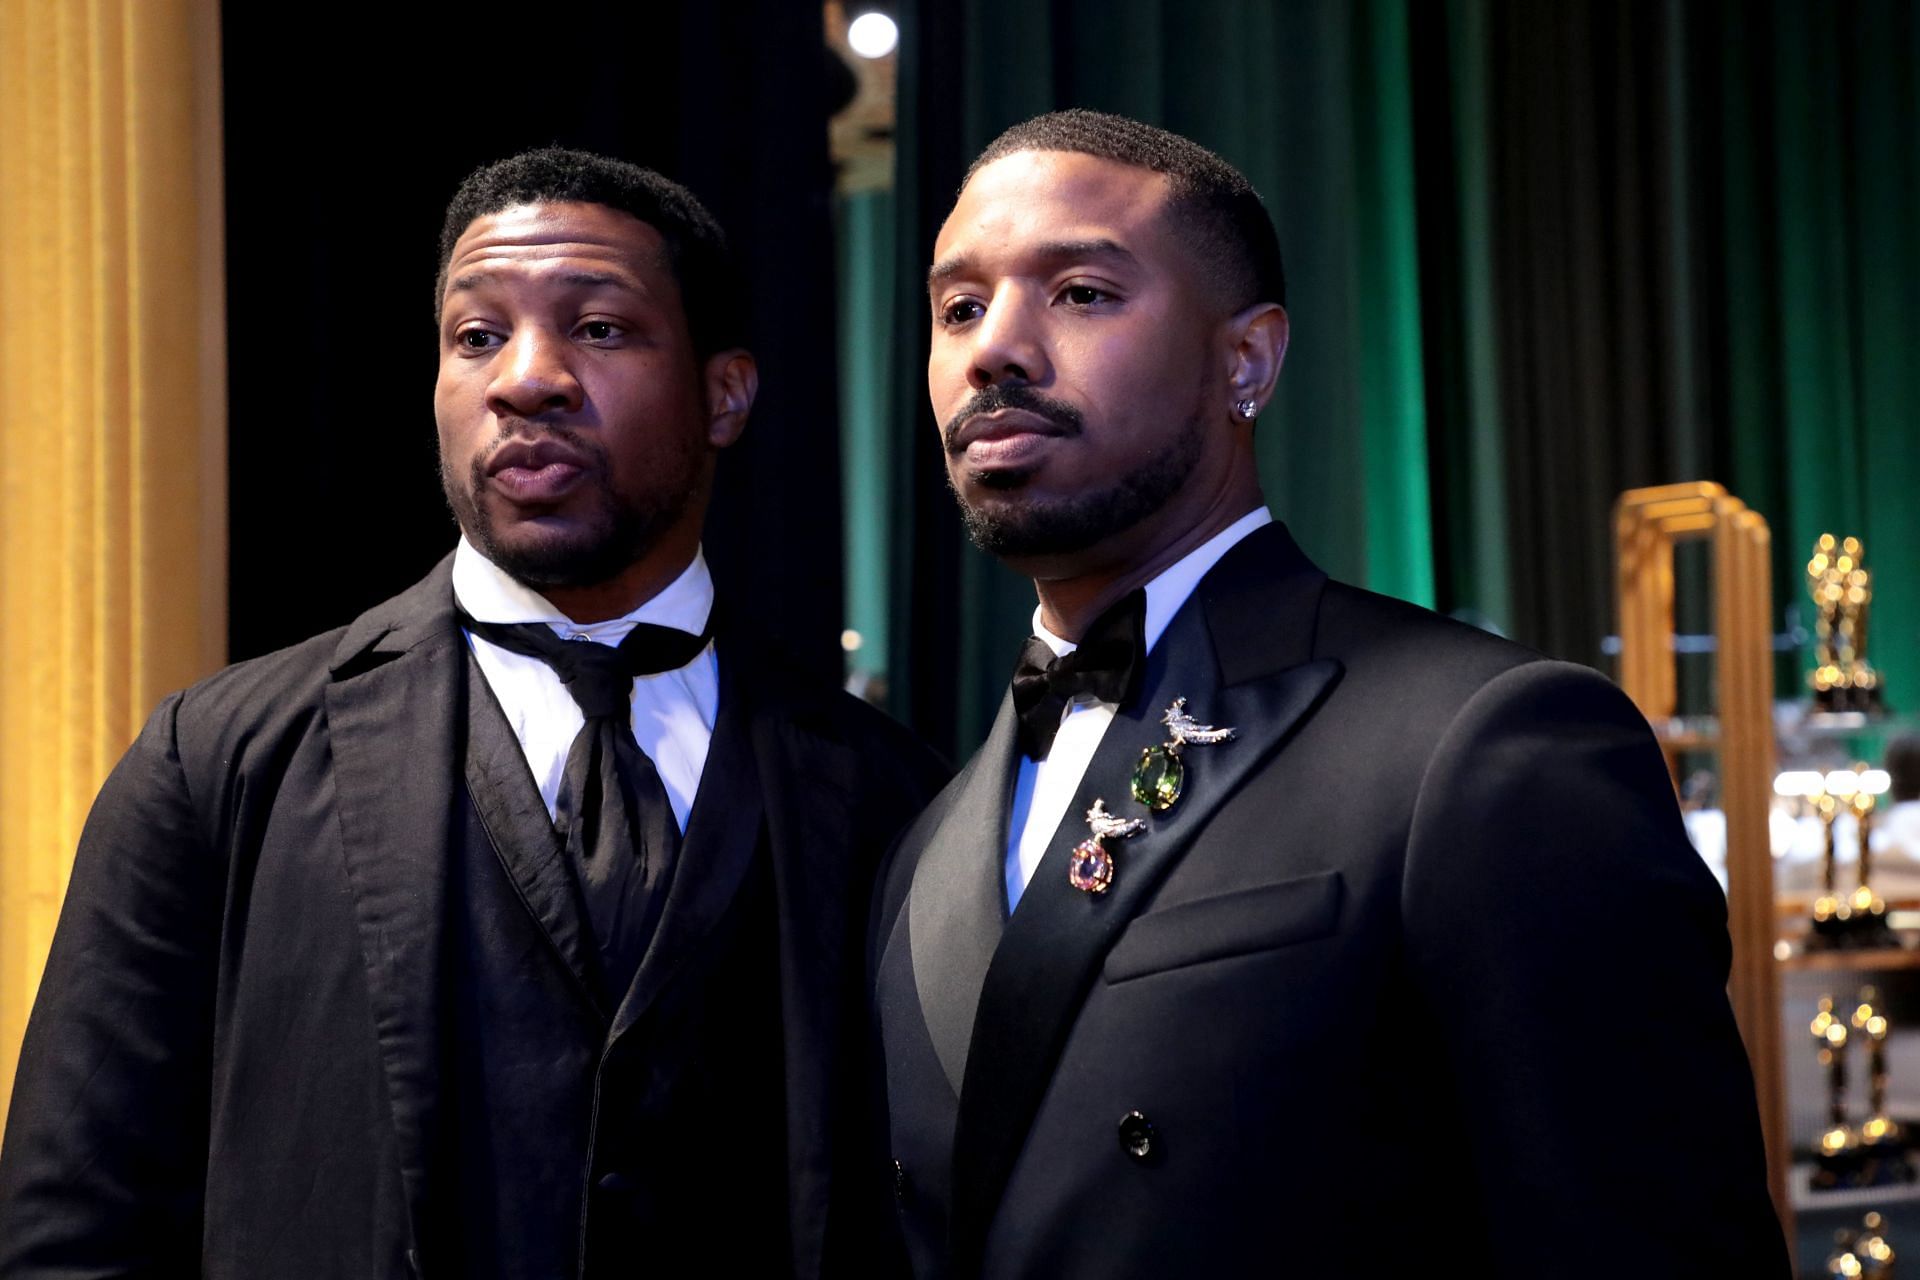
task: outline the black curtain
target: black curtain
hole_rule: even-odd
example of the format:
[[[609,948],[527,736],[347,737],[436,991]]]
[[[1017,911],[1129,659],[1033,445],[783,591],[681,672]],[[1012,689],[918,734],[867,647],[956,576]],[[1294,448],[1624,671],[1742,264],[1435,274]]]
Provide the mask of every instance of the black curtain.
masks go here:
[[[1700,292],[1685,71],[1686,36],[1675,7],[1571,1],[1547,5],[1500,3],[1488,8],[1493,282],[1499,317],[1499,392],[1508,448],[1506,483],[1515,634],[1547,652],[1596,665],[1613,613],[1611,507],[1623,489],[1714,475],[1697,366],[1701,316],[1692,301]]]
[[[223,6],[229,297],[231,593],[230,653],[237,660],[330,628],[413,581],[451,548],[457,532],[439,493],[431,401],[436,354],[432,284],[440,216],[456,184],[475,167],[529,146],[557,143],[608,153],[660,170],[692,188],[726,227],[753,284],[750,331],[763,382],[745,439],[724,460],[707,532],[706,550],[722,589],[822,676],[838,679],[842,598],[828,118],[833,79],[818,5],[769,0],[707,5],[692,1],[570,9],[474,4],[436,11],[423,29],[396,12],[335,9],[305,18],[273,6]]]

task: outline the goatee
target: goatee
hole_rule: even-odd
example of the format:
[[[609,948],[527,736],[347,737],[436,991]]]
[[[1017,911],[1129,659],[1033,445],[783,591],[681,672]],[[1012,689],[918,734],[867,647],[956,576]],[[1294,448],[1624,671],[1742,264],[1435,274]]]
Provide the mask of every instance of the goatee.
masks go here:
[[[1165,451],[1145,459],[1106,485],[1059,498],[1021,501],[1015,495],[1029,477],[1022,473],[975,476],[974,483],[1010,493],[1007,499],[977,506],[968,503],[949,471],[948,483],[956,498],[968,537],[982,550],[1002,559],[1075,554],[1139,523],[1162,509],[1193,473],[1201,457],[1204,427],[1199,407],[1172,436]]]

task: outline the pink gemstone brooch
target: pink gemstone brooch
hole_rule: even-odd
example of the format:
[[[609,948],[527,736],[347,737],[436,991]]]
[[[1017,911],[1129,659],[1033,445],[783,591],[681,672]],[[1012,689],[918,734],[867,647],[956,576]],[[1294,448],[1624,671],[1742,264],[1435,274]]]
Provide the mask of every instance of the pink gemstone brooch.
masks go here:
[[[1089,894],[1105,893],[1110,886],[1116,873],[1113,852],[1106,848],[1104,841],[1109,838],[1120,839],[1131,837],[1147,829],[1144,819],[1116,817],[1107,812],[1103,799],[1096,799],[1085,818],[1092,835],[1073,849],[1068,869],[1070,885]]]

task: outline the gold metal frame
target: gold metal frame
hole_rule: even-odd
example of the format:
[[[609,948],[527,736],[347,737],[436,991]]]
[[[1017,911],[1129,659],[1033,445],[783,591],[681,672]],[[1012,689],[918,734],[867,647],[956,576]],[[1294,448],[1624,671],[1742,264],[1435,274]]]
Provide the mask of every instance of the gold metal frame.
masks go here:
[[[1714,482],[1692,482],[1626,491],[1615,504],[1616,594],[1620,640],[1620,684],[1656,729],[1672,767],[1681,748],[1718,748],[1721,800],[1726,822],[1729,929],[1733,952],[1728,994],[1752,1063],[1775,1205],[1791,1239],[1792,1215],[1786,1186],[1789,1161],[1773,878],[1768,826],[1776,752],[1772,721],[1770,533],[1766,520]],[[1705,539],[1711,544],[1718,733],[1686,736],[1673,730],[1679,692],[1674,647],[1674,544]]]

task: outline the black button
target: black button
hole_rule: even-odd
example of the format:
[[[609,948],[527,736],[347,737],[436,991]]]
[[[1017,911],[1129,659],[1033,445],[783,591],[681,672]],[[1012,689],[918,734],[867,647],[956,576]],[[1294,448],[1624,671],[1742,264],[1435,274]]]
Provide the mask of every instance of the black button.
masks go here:
[[[894,1159],[892,1163],[892,1183],[894,1196],[897,1202],[904,1203],[907,1196],[908,1185],[906,1171],[901,1161]]]
[[[609,1172],[599,1178],[597,1184],[601,1190],[612,1193],[624,1193],[632,1191],[634,1187],[633,1180],[621,1172]]]
[[[1119,1121],[1118,1136],[1122,1150],[1130,1157],[1139,1161],[1147,1161],[1156,1153],[1157,1137],[1154,1125],[1139,1111],[1130,1111]]]

